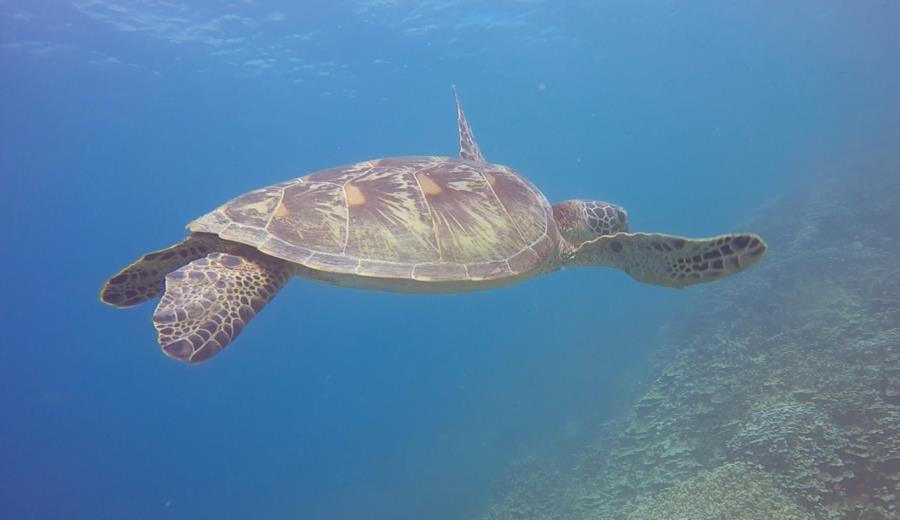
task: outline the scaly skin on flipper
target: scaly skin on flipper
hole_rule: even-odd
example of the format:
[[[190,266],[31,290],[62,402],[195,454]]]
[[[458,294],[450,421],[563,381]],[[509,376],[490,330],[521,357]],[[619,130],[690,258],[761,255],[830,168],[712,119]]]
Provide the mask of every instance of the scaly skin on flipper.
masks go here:
[[[105,282],[100,291],[100,300],[109,305],[121,308],[135,306],[162,294],[164,276],[196,259],[204,257],[212,251],[221,249],[222,240],[211,234],[193,234],[180,243],[145,255],[125,268]]]
[[[724,235],[703,239],[692,239],[662,234],[634,233],[618,233],[613,235],[603,236],[579,245],[570,253],[564,265],[593,266],[606,266],[623,270],[636,280],[650,284],[679,288],[699,283],[714,281],[739,272],[753,265],[766,253],[767,245],[755,234]]]
[[[239,253],[232,254],[216,252],[195,261],[165,276],[165,292],[152,317],[158,336],[158,342],[166,355],[185,362],[196,363],[208,359],[223,349],[237,337],[243,328],[275,295],[290,279],[290,268],[288,263],[260,254],[251,248],[242,248]]]

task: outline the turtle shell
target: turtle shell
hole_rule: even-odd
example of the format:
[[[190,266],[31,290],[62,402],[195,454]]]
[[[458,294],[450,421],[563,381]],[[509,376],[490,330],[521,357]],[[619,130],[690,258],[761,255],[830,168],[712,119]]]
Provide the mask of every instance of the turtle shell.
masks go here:
[[[557,252],[558,234],[550,205],[543,194],[513,170],[503,166],[444,157],[408,157],[377,160],[326,170],[242,195],[188,225],[189,231],[213,233],[224,239],[250,245],[267,254],[324,273],[429,282],[438,281],[479,281],[518,277],[538,271]]]

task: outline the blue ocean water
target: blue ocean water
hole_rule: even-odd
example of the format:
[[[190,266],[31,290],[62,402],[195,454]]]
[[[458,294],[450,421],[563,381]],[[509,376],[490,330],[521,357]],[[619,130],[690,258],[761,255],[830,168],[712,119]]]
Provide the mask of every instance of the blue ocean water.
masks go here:
[[[182,240],[186,223],[240,193],[333,165],[386,156],[457,153],[455,116],[449,86],[456,83],[482,151],[489,160],[515,167],[555,201],[577,197],[610,200],[628,208],[632,229],[701,236],[744,229],[741,222],[801,173],[798,168],[842,144],[900,135],[900,3],[801,0],[783,4],[706,1],[574,1],[370,0],[344,1],[0,0],[0,151],[3,293],[0,308],[4,341],[0,353],[0,515],[4,518],[198,518],[445,519],[476,518],[508,463],[531,452],[564,455],[602,421],[621,414],[660,342],[660,323],[687,293],[637,284],[618,271],[581,269],[561,272],[504,289],[459,295],[400,295],[336,288],[295,279],[225,352],[200,367],[178,364],[159,353],[150,319],[152,303],[128,311],[109,308],[96,301],[100,283],[140,255]]]

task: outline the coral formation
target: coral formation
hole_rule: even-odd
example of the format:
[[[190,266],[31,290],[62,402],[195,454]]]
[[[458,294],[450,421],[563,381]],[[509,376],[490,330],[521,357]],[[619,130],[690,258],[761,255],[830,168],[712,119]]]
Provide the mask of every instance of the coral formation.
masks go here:
[[[551,467],[546,466],[531,456],[515,463],[509,472],[512,478],[506,485],[506,492],[503,503],[499,502],[490,505],[484,516],[485,520],[529,519],[538,520],[550,520],[559,517],[561,509],[565,507],[566,501],[563,495],[565,488],[559,478],[559,473]]]
[[[883,520],[900,517],[900,208],[900,163],[841,165],[839,175],[813,179],[767,206],[749,226],[767,238],[771,254],[757,269],[733,280],[695,290],[682,317],[666,328],[670,343],[661,350],[654,377],[629,414],[606,438],[585,449],[577,469],[557,475],[545,484],[559,488],[534,494],[513,492],[522,476],[520,472],[491,506],[488,519],[613,519],[794,518]],[[540,500],[545,504],[539,515],[517,514],[509,504]],[[540,469],[531,466],[527,480],[540,487]]]
[[[679,519],[702,520],[753,520],[768,519],[791,520],[814,520],[814,516],[797,505],[779,489],[771,477],[745,464],[729,463],[698,475],[658,495],[638,499],[627,520],[674,520]]]
[[[818,504],[822,496],[831,492],[832,484],[854,476],[846,467],[840,455],[848,446],[848,441],[841,429],[813,405],[807,403],[787,402],[776,402],[751,412],[746,420],[726,444],[732,459],[753,461],[773,473],[785,489],[792,489],[807,503]],[[831,474],[833,478],[824,478],[825,474]]]

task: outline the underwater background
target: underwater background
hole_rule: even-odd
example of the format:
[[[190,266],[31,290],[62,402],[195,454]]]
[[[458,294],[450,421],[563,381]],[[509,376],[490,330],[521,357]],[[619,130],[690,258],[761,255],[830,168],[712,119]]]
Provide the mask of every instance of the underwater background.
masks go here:
[[[4,290],[0,305],[0,518],[530,519],[801,518],[879,519],[900,517],[900,5],[891,1],[732,2],[728,1],[360,0],[356,1],[0,0],[0,259]],[[755,269],[716,284],[679,291],[642,285],[613,270],[572,269],[493,291],[453,295],[401,295],[337,288],[295,279],[226,351],[199,367],[180,364],[160,354],[150,320],[153,304],[117,311],[96,300],[102,281],[141,255],[182,240],[186,223],[240,193],[331,166],[383,156],[458,153],[451,85],[455,83],[485,158],[518,169],[555,201],[571,198],[604,199],[627,207],[632,230],[703,236],[736,231],[759,232],[771,250]]]

